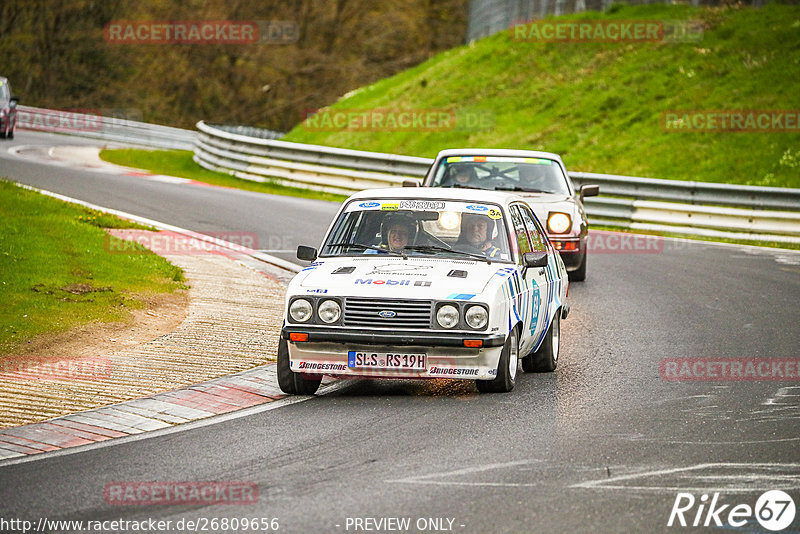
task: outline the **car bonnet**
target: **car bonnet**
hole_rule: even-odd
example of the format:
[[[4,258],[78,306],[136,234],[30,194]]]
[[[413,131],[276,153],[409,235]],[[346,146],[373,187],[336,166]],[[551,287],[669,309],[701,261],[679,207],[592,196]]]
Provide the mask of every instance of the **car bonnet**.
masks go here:
[[[290,286],[290,294],[325,294],[341,296],[370,296],[417,299],[445,299],[468,295],[480,295],[498,271],[512,267],[507,263],[447,259],[443,258],[419,258],[411,257],[407,260],[397,257],[374,257],[353,257],[323,258],[314,262],[298,274]]]
[[[526,203],[531,207],[542,224],[546,223],[548,213],[556,211],[568,213],[571,215],[575,212],[575,201],[572,197],[561,194],[548,194],[526,193],[517,193],[525,199]]]

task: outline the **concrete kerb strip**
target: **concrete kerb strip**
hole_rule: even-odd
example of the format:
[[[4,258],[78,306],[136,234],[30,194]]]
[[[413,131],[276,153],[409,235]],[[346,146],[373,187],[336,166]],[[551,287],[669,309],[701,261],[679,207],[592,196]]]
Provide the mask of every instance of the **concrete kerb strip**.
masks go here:
[[[204,427],[246,417],[313,399],[313,396],[284,396],[277,399],[215,415],[205,417],[148,431],[131,428],[129,433],[107,429],[80,422],[81,414],[75,414],[52,420],[16,428],[23,429],[39,426],[39,431],[48,431],[50,436],[59,437],[63,432],[72,441],[61,448],[24,438],[18,438],[12,435],[0,438],[4,440],[0,468],[17,464],[87,451],[171,434]],[[352,384],[353,380],[336,381],[325,379],[316,396],[322,396],[342,389]],[[137,399],[118,405],[112,405],[105,408],[130,409],[130,405],[142,400],[152,400],[159,403],[159,399]],[[241,377],[247,373],[259,371],[260,367],[230,376]],[[274,363],[264,369],[274,369]],[[223,377],[210,382],[219,381],[229,377]],[[28,445],[15,445],[14,442]],[[1,436],[6,431],[0,431]],[[79,438],[85,438],[82,442]]]
[[[58,452],[78,451],[102,445],[106,446],[136,437],[142,438],[168,431],[176,431],[216,423],[302,401],[313,397],[285,397],[278,387],[275,364],[271,363],[201,383],[145,397],[58,417],[44,421],[0,430],[0,466],[41,458],[44,451],[48,457]],[[61,195],[22,185],[26,188],[66,201],[111,213],[124,218],[208,242],[236,253],[243,253],[255,259],[291,268],[295,272],[302,267],[244,247],[183,229],[116,210],[107,209]],[[319,393],[323,394],[336,390],[351,382],[326,379]]]

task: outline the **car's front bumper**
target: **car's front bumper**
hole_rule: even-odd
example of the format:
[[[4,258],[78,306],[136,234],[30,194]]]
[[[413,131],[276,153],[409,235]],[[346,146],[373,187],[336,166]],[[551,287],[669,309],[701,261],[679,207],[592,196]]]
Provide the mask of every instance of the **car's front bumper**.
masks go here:
[[[586,241],[585,237],[577,237],[547,234],[549,238],[560,255],[567,270],[570,271],[577,269],[582,265],[586,249]]]
[[[288,340],[290,367],[294,372],[307,374],[381,378],[448,378],[490,380],[495,378],[498,363],[505,339],[502,334],[407,332],[367,332],[328,328],[303,328],[292,326],[282,329],[282,337]],[[350,368],[348,364],[349,351],[383,353],[416,354],[426,354],[426,368],[417,370],[389,368]],[[308,341],[294,342],[289,340],[290,333],[308,333]],[[482,348],[469,348],[464,346],[464,340],[482,340]]]

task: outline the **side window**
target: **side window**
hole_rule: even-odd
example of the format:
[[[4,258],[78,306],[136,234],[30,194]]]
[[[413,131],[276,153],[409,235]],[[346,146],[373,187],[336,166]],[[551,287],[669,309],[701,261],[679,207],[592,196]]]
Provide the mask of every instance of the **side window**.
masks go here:
[[[522,214],[522,218],[531,238],[531,245],[532,251],[539,252],[547,251],[547,239],[537,223],[535,222],[534,217],[527,207],[520,206],[520,210]]]
[[[354,243],[355,234],[360,224],[360,220],[364,212],[351,212],[342,214],[330,238],[327,243]],[[340,250],[338,246],[334,252],[328,244],[326,252],[330,254],[341,254],[343,250]]]
[[[520,259],[524,253],[531,252],[531,243],[523,221],[523,218],[517,205],[512,205],[510,210],[514,231],[518,246]]]

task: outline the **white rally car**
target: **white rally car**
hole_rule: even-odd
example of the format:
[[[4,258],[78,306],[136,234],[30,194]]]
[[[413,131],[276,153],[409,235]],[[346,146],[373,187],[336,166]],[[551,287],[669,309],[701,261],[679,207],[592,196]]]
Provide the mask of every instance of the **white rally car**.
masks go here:
[[[312,262],[292,279],[287,291],[285,315],[278,352],[278,379],[282,391],[292,394],[314,394],[324,375],[377,378],[449,378],[474,380],[480,392],[506,392],[514,388],[519,359],[525,372],[554,371],[559,354],[560,320],[568,315],[568,280],[565,265],[525,200],[511,193],[450,189],[391,188],[364,191],[351,196],[343,204],[328,231],[320,251],[303,245],[298,248],[297,258]]]

